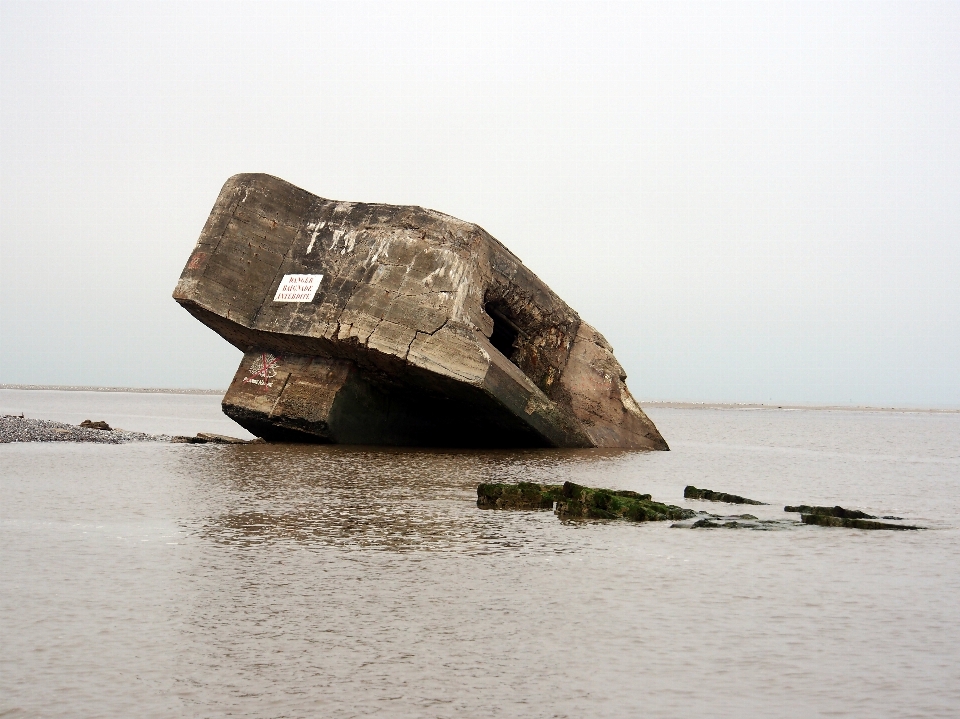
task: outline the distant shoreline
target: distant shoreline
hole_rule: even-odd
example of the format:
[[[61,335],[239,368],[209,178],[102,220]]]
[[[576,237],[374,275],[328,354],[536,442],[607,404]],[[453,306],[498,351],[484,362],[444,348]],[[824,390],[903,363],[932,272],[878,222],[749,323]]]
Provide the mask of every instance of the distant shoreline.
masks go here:
[[[643,407],[671,409],[755,410],[810,410],[929,413],[960,413],[960,408],[888,407],[841,405],[803,405],[744,403],[689,402],[638,400],[639,404]],[[200,395],[224,395],[227,389],[150,388],[82,386],[38,385],[20,384],[0,384],[0,389],[30,390],[104,392]]]
[[[77,386],[42,385],[14,384],[0,384],[0,389],[30,390],[65,391],[110,392],[133,393],[205,395],[224,395],[227,389],[199,389],[177,388],[147,388],[125,387]]]
[[[960,413],[960,408],[889,407],[842,405],[805,405],[742,403],[709,403],[658,401],[649,401],[637,400],[641,407],[673,409],[704,409],[727,410],[793,410],[844,411],[877,412],[920,413]]]

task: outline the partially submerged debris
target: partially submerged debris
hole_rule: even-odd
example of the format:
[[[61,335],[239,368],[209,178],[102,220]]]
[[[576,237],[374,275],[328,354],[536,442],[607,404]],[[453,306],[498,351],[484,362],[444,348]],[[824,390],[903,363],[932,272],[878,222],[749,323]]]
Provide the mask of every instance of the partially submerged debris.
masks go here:
[[[199,433],[195,436],[200,440],[208,443],[223,444],[246,444],[263,442],[263,440],[246,440],[229,436],[211,433]]]
[[[563,485],[543,485],[531,483],[506,484],[496,483],[481,483],[477,489],[477,507],[484,509],[501,509],[530,510],[555,508],[555,513],[562,519],[622,519],[638,522],[688,519],[696,516],[695,511],[653,501],[651,495],[623,490],[599,489],[582,486],[566,481]]]
[[[767,519],[761,520],[756,516],[749,514],[722,516],[714,514],[708,514],[704,517],[705,512],[699,512],[697,521],[676,523],[670,526],[676,528],[707,529],[743,529],[764,530],[783,529],[798,526],[797,522],[792,521],[772,520]]]
[[[562,485],[545,485],[523,482],[516,484],[484,483],[477,486],[477,506],[482,509],[525,510],[552,509],[562,491]]]
[[[188,436],[173,436],[170,441],[174,443],[207,444],[251,444],[264,443],[264,440],[260,439],[246,440],[229,436],[210,433],[197,433],[197,435],[192,437]]]
[[[802,514],[801,519],[804,524],[832,527],[843,527],[870,530],[919,530],[923,527],[875,521],[865,519],[834,516],[826,514]]]
[[[650,494],[640,494],[636,492],[589,488],[565,481],[562,491],[563,497],[557,501],[556,514],[563,519],[625,519],[636,522],[674,520],[688,519],[696,515],[695,511],[653,501]]]
[[[756,525],[739,522],[735,520],[726,521],[721,523],[709,518],[704,518],[693,523],[690,527],[693,528],[756,528]]]
[[[85,428],[98,430],[105,431],[113,431],[107,422],[103,421],[92,421],[88,419],[80,423],[79,426]]]
[[[784,506],[784,512],[795,512],[801,514],[801,521],[805,524],[832,527],[842,527],[875,530],[917,530],[923,528],[919,526],[891,524],[886,522],[872,521],[879,518],[859,510],[846,509],[838,505],[833,507],[805,505]],[[901,517],[885,516],[881,519],[902,521]]]
[[[563,485],[528,483],[482,483],[477,486],[477,506],[482,509],[519,510],[553,510],[563,520],[600,519],[621,519],[638,522],[674,520],[674,528],[713,529],[719,528],[764,530],[787,529],[800,526],[794,519],[761,519],[751,514],[721,516],[652,501],[651,495],[629,491],[587,487],[567,481]],[[875,530],[917,530],[923,527],[885,523],[858,510],[848,510],[841,507],[818,507],[801,505],[797,507],[785,507],[786,512],[801,512],[802,524]],[[763,503],[741,497],[688,486],[685,490],[685,497],[732,503],[759,505]]]
[[[700,489],[688,484],[684,490],[684,498],[736,504],[761,505],[765,505],[766,503],[742,497],[742,496],[713,491],[708,489]]]
[[[859,510],[852,510],[846,509],[838,505],[833,507],[801,505],[796,506],[785,506],[783,511],[812,515],[851,519],[877,519],[877,517],[863,512]],[[892,519],[892,517],[884,517]]]

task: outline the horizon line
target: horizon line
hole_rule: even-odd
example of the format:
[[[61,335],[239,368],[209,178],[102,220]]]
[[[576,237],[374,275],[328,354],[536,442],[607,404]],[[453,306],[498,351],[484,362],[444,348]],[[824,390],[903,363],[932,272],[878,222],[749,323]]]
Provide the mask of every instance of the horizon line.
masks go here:
[[[671,409],[757,410],[815,410],[848,411],[949,413],[960,413],[960,407],[930,407],[905,405],[893,406],[779,403],[733,402],[704,402],[661,400],[637,400],[641,406]],[[227,389],[118,387],[85,385],[53,385],[0,383],[0,389],[25,390],[105,392],[164,394],[210,395],[224,395]]]

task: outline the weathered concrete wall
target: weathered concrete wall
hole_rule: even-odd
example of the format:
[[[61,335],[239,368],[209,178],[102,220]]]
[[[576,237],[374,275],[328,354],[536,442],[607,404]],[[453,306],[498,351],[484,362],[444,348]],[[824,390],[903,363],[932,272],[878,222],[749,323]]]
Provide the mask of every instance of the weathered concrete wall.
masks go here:
[[[328,201],[268,175],[248,174],[231,177],[224,186],[174,292],[174,298],[191,313],[246,353],[223,403],[224,411],[257,435],[269,439],[292,439],[362,444],[667,448],[666,443],[626,389],[625,376],[608,343],[497,240],[478,226],[423,208]],[[277,301],[278,288],[286,275],[322,276],[310,301]]]

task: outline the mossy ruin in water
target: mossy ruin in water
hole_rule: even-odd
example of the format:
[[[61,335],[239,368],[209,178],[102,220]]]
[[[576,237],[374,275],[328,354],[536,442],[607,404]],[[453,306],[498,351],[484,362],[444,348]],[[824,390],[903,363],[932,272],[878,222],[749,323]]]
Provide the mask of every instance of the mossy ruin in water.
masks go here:
[[[483,483],[477,486],[477,506],[482,509],[527,510],[553,509],[557,498],[561,496],[562,490],[562,485],[544,485],[533,483],[521,482],[517,484]]]
[[[624,519],[637,522],[687,519],[696,515],[695,511],[653,501],[650,495],[633,492],[590,488],[565,481],[562,491],[563,497],[557,501],[556,514],[562,519]]]
[[[919,530],[923,527],[895,524],[864,519],[833,516],[822,514],[802,514],[801,519],[804,524],[832,527],[841,527],[871,530]]]
[[[783,511],[812,515],[827,516],[850,519],[877,519],[877,517],[858,510],[851,510],[838,506],[831,507],[817,506],[799,505],[797,506],[785,506]]]
[[[718,522],[708,518],[695,521],[690,527],[695,529],[700,528],[756,528],[757,525],[751,524],[747,524],[734,520],[723,522]]]
[[[637,522],[672,520],[676,522],[702,517],[694,523],[673,524],[673,527],[770,529],[786,526],[798,526],[794,523],[775,520],[760,520],[753,515],[746,514],[723,517],[717,515],[701,516],[706,513],[653,501],[650,495],[630,491],[588,487],[569,482],[559,485],[553,485],[521,482],[517,483],[482,483],[477,486],[477,506],[482,509],[521,510],[552,510],[563,520],[620,519]],[[803,512],[801,519],[803,524],[875,530],[917,530],[923,527],[874,521],[873,517],[857,510],[848,510],[841,507],[816,507],[801,505],[797,507],[784,507],[787,512]],[[686,487],[697,491],[739,499],[741,504],[764,504],[740,497]]]
[[[590,488],[566,481],[563,485],[542,485],[531,483],[505,484],[493,483],[479,484],[477,506],[484,509],[503,509],[530,510],[555,508],[555,513],[562,519],[622,519],[638,522],[650,521],[681,520],[695,516],[695,511],[653,501],[650,495],[630,491]]]
[[[746,498],[742,496],[713,491],[708,489],[702,489],[689,485],[684,488],[684,498],[709,501],[738,504],[759,505],[765,505],[766,503]]]

